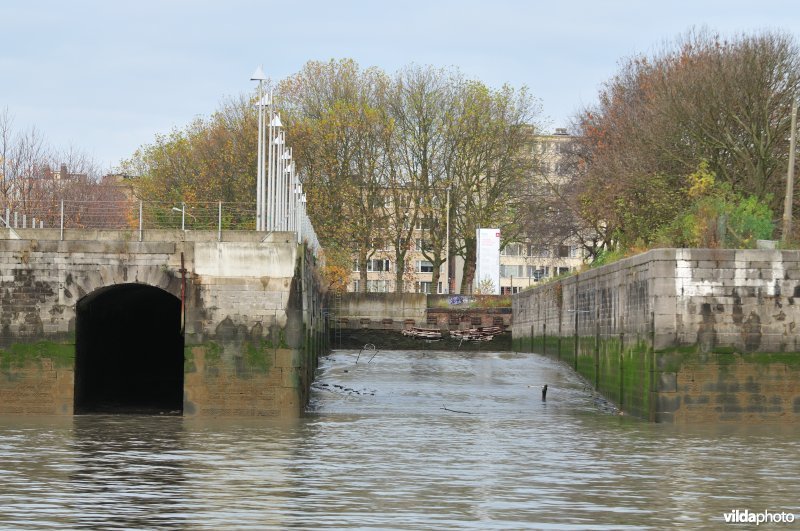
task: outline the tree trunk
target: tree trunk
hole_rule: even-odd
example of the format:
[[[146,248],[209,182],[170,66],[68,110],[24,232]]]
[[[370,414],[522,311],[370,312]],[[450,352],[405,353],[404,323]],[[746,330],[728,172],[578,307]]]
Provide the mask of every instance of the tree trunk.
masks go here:
[[[461,294],[473,294],[473,289],[474,279],[476,268],[476,247],[477,241],[475,237],[469,237],[464,240],[465,246],[465,260],[461,288]]]
[[[432,273],[431,294],[437,294],[439,290],[437,290],[440,273],[441,265],[441,261],[432,261]]]
[[[366,253],[362,252],[363,253],[359,253],[359,263],[360,279],[359,292],[363,293],[367,293],[367,260]]]
[[[395,254],[395,293],[402,293],[404,290],[404,285],[405,265],[406,267],[405,258],[406,252],[401,253],[397,252]]]

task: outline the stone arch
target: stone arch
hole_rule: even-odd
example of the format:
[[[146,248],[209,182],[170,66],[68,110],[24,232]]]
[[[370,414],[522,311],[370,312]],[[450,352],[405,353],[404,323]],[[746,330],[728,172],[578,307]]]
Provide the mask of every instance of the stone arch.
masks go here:
[[[97,290],[112,286],[131,283],[146,285],[162,289],[180,299],[181,293],[181,282],[180,273],[171,270],[165,265],[140,264],[125,262],[114,265],[97,265],[88,270],[74,270],[66,273],[63,285],[67,299],[71,297],[77,301]]]
[[[178,296],[174,294],[175,289],[166,289],[141,282],[110,283],[93,290],[80,298],[75,305],[76,327],[74,413],[138,413],[181,414],[183,409],[183,337],[181,326],[180,280],[178,279]],[[163,284],[168,288],[175,283],[164,279]],[[86,286],[96,282],[96,278],[89,277]]]

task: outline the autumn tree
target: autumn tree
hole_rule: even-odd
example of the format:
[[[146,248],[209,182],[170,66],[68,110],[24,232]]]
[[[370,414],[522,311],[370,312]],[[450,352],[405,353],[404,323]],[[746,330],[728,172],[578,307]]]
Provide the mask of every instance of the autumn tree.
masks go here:
[[[308,198],[309,213],[324,244],[354,251],[361,275],[360,290],[367,291],[367,263],[375,252],[377,241],[385,235],[387,195],[386,188],[391,167],[388,150],[393,126],[387,112],[386,98],[390,83],[386,75],[378,69],[361,70],[353,60],[310,62],[297,74],[283,81],[280,86],[280,93],[299,168]]]
[[[157,135],[153,143],[142,146],[122,166],[123,172],[136,177],[136,192],[138,197],[146,201],[178,203],[206,202],[251,203],[255,194],[255,184],[257,124],[252,98],[241,96],[224,102],[208,119],[198,118],[183,129],[176,129],[166,135]]]
[[[598,105],[580,114],[578,123],[582,164],[576,176],[568,205],[583,218],[587,233],[599,234],[604,243],[621,249],[661,241],[665,228],[690,207],[695,199],[688,194],[690,176],[702,165],[732,192],[740,197],[752,196],[777,212],[787,164],[790,108],[800,86],[800,55],[792,37],[774,31],[725,39],[704,31],[690,33],[651,57],[639,56],[628,60],[600,92]]]

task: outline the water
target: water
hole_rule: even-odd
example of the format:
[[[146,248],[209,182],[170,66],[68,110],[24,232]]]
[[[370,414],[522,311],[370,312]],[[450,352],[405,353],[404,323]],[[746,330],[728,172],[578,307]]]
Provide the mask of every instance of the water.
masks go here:
[[[0,528],[5,529],[283,529],[287,528],[438,529],[603,529],[724,528],[723,513],[736,509],[787,511],[800,515],[800,428],[774,426],[656,426],[622,416],[589,392],[582,381],[558,364],[540,356],[508,353],[379,352],[370,364],[364,356],[356,363],[357,351],[337,351],[322,363],[307,417],[285,422],[253,419],[197,420],[169,417],[85,416],[70,418],[0,418]],[[546,403],[541,402],[541,384],[550,385]]]

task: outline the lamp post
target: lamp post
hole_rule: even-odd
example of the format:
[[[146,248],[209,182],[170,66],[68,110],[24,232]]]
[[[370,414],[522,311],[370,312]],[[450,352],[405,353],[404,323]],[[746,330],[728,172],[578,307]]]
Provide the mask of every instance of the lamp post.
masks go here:
[[[450,221],[450,187],[448,186],[446,193],[446,252],[445,261],[446,265],[445,270],[445,285],[444,292],[449,295],[450,293]]]
[[[284,152],[281,158],[284,168],[282,175],[284,184],[283,201],[285,205],[284,217],[285,219],[285,230],[292,231],[294,222],[294,201],[293,192],[294,188],[293,175],[292,148],[286,148],[284,145]]]
[[[275,189],[274,194],[275,198],[274,213],[274,230],[280,231],[284,230],[284,214],[285,210],[284,199],[285,193],[283,185],[283,175],[284,163],[283,159],[284,135],[283,131],[279,131],[276,135],[274,142],[275,148],[275,157],[274,155],[275,167],[273,177],[273,181],[275,185]]]
[[[273,117],[270,111],[269,132],[268,171],[267,201],[267,212],[268,226],[267,230],[277,230],[276,221],[277,212],[276,205],[277,200],[276,185],[274,149],[276,148],[276,139],[275,129],[282,127],[280,115],[275,113]]]
[[[256,196],[256,230],[260,231],[264,230],[263,208],[262,199],[264,182],[264,96],[263,85],[266,77],[260,64],[250,78],[253,81],[258,81],[257,111],[258,115],[257,171]]]
[[[181,230],[185,232],[185,218],[187,213],[186,210],[186,205],[185,203],[181,203],[181,208],[176,207],[172,207],[172,210],[181,213]],[[191,214],[189,214],[189,216],[196,220],[195,216]]]
[[[790,125],[791,123],[789,159],[787,173],[786,190],[784,208],[782,238],[783,243],[790,241],[792,229],[792,211],[794,199],[794,176],[796,141],[796,124],[798,108],[796,99],[792,105]]]

